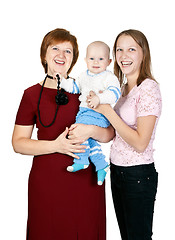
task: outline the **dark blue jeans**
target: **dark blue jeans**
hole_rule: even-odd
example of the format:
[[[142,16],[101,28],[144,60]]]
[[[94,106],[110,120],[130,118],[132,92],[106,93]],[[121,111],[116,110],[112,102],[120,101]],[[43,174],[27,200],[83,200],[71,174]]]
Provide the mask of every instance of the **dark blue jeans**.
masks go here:
[[[143,165],[128,167],[122,167],[111,164],[111,186],[114,206],[118,222],[122,240],[152,240],[152,229],[154,206],[155,198],[157,190],[158,174],[155,169],[154,164]]]

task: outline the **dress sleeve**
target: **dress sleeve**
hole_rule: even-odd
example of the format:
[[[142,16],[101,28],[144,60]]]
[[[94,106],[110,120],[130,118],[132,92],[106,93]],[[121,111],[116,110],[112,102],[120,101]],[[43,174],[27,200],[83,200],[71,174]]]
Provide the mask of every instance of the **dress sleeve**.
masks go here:
[[[160,91],[159,86],[155,81],[148,79],[143,82],[142,83],[140,87],[140,92],[137,105],[137,117],[153,115],[157,117],[159,117],[161,113],[162,104],[162,100]]]
[[[25,90],[23,96],[17,113],[16,118],[15,124],[20,125],[34,125],[36,121],[36,117],[35,112],[33,109],[33,106],[30,95],[27,90]]]

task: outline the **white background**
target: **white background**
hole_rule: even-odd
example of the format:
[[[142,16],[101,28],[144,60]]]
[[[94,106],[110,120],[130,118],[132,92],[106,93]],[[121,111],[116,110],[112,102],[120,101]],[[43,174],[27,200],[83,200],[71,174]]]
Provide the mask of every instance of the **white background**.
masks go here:
[[[131,28],[141,30],[147,37],[150,45],[152,60],[153,72],[156,79],[160,84],[163,101],[163,112],[157,130],[156,138],[154,146],[156,150],[154,155],[157,169],[159,173],[159,184],[155,210],[154,225],[153,229],[154,235],[154,240],[174,239],[174,218],[175,210],[174,177],[175,173],[174,169],[175,163],[174,150],[175,146],[174,135],[174,91],[175,83],[174,75],[175,51],[174,2],[170,0],[163,1],[151,0],[144,1],[136,0],[115,1],[109,0],[105,1],[99,0],[78,1],[74,0],[61,1],[57,0],[39,1],[7,0],[0,4],[0,77],[1,81],[0,88],[0,125],[1,129],[0,134],[0,147],[1,151],[0,166],[0,239],[5,240],[25,240],[27,213],[27,191],[28,177],[32,161],[32,157],[19,155],[14,153],[11,144],[11,138],[16,114],[24,89],[44,79],[44,71],[40,62],[40,47],[42,39],[47,32],[58,27],[65,28],[77,37],[79,45],[80,54],[78,62],[72,71],[71,76],[75,77],[87,68],[84,61],[86,47],[91,41],[98,40],[105,41],[112,49],[115,38],[120,31]],[[109,175],[108,173],[106,184],[107,218],[107,240],[120,239],[118,227],[112,203],[110,187]],[[109,144],[105,144],[104,149],[108,156],[109,150]],[[109,68],[109,70],[113,70],[113,62]]]

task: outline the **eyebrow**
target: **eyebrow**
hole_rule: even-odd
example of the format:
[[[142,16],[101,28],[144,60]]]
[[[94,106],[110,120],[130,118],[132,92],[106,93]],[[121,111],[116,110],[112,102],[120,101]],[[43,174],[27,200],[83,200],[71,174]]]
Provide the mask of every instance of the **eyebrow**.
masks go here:
[[[137,48],[137,46],[127,46],[127,48]],[[123,46],[116,46],[116,48],[123,48]]]
[[[52,44],[49,46],[59,46],[61,44],[58,43],[56,44]],[[71,48],[69,47],[68,47],[69,49]]]

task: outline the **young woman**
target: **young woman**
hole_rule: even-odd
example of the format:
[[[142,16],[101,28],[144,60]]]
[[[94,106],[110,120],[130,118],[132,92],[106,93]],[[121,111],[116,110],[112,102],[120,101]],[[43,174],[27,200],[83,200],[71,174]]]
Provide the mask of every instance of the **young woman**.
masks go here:
[[[90,137],[103,141],[108,141],[113,135],[113,128],[106,129],[95,126],[76,125],[70,133],[68,127],[75,122],[75,117],[79,108],[79,95],[71,94],[59,89],[59,80],[55,77],[58,73],[65,78],[67,78],[78,57],[78,50],[77,39],[65,29],[55,29],[47,34],[44,38],[41,47],[41,61],[46,74],[45,80],[25,90],[17,115],[12,141],[13,147],[16,152],[27,155],[34,155],[33,163],[29,178],[28,209],[27,240],[51,240],[55,239],[74,240],[106,240],[106,234],[105,192],[105,186],[98,186],[95,170],[91,166],[82,173],[81,171],[75,174],[70,173],[66,170],[68,165],[72,165],[73,157],[77,158],[76,153],[84,152],[84,147],[80,144]],[[38,130],[38,140],[31,139],[33,128],[35,123]],[[75,137],[77,131],[82,134],[80,138]],[[68,134],[71,134],[69,139]]]
[[[127,30],[122,32],[118,35],[114,44],[113,52],[114,56],[114,72],[119,79],[122,90],[122,95],[113,110],[109,105],[101,105],[94,110],[104,114],[116,131],[116,135],[112,144],[110,157],[111,161],[111,183],[114,206],[121,234],[122,240],[152,240],[152,228],[154,205],[157,188],[158,174],[155,169],[153,155],[153,143],[155,136],[156,127],[161,113],[161,96],[158,83],[154,79],[151,72],[151,60],[149,46],[146,38],[142,32],[135,30]],[[93,93],[88,98],[89,103]]]

